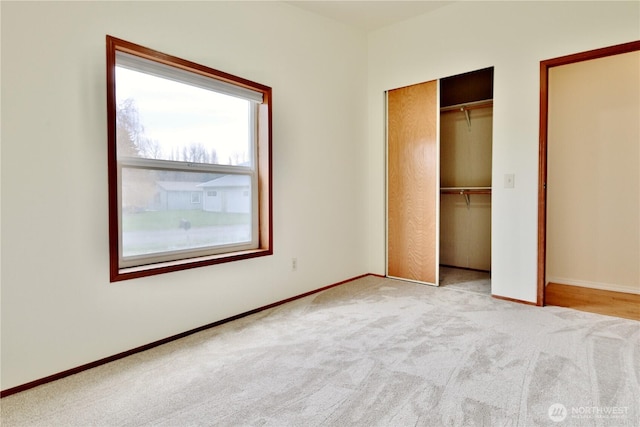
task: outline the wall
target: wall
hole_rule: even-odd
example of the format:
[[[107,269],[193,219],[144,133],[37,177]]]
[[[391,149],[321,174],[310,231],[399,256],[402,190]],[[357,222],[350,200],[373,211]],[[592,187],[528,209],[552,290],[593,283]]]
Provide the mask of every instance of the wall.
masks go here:
[[[640,294],[640,51],[550,68],[549,73],[549,97],[547,197],[547,282],[575,285]]]
[[[385,268],[385,228],[384,90],[450,76],[495,65],[494,87],[492,229],[492,294],[532,302],[536,302],[537,248],[537,231],[539,72],[539,61],[564,55],[636,40],[640,35],[639,26],[640,5],[636,2],[458,2],[421,16],[369,33],[369,100],[368,199],[369,223],[368,227],[369,271],[382,274]],[[503,189],[504,174],[515,174],[515,189]]]
[[[2,109],[1,318],[3,390],[367,272],[363,192],[366,163],[361,160],[366,132],[366,35],[281,2],[2,2]],[[108,267],[105,44],[107,34],[272,86],[274,99],[273,146],[274,256],[110,284]],[[291,257],[298,257],[297,272],[291,270]]]

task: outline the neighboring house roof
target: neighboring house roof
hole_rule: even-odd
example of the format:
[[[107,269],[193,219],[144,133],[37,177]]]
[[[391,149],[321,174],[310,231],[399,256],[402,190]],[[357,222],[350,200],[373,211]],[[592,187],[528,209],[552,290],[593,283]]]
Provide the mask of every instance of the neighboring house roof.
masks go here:
[[[183,191],[198,192],[203,190],[199,186],[200,182],[189,182],[161,181],[157,181],[156,184],[161,188],[166,191]]]
[[[234,187],[250,187],[250,177],[246,175],[227,175],[204,183],[199,184],[198,187],[207,188]]]

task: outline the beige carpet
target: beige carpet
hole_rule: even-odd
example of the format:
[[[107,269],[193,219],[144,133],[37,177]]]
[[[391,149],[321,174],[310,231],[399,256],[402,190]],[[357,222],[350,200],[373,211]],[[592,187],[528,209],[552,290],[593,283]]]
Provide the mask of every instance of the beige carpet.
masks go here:
[[[493,299],[488,296],[446,287],[438,288],[370,276],[188,337],[182,340],[1,400],[2,426],[180,426],[203,425],[238,426],[443,426],[472,425],[499,426],[640,426],[640,322],[552,307],[540,308]]]
[[[440,286],[446,286],[450,288],[483,294],[487,295],[491,295],[491,278],[489,272],[457,268],[444,266],[440,266],[439,276]]]

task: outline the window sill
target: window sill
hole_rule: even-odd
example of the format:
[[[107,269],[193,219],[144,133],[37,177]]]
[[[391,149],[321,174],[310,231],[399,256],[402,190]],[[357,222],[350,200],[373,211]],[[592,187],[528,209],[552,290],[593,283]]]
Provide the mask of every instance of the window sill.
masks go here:
[[[247,259],[271,255],[273,254],[272,249],[255,249],[193,258],[134,267],[124,268],[117,268],[112,272],[110,281],[114,282],[150,276],[199,267],[218,264]]]

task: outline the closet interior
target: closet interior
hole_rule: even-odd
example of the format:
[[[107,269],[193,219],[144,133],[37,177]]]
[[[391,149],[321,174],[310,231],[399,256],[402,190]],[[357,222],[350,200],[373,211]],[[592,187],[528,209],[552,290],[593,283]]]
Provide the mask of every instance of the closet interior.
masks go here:
[[[440,185],[439,286],[454,286],[474,292],[490,294],[491,250],[491,210],[492,162],[493,82],[493,67],[445,78],[440,80]]]

